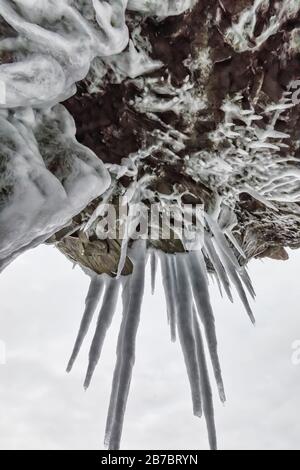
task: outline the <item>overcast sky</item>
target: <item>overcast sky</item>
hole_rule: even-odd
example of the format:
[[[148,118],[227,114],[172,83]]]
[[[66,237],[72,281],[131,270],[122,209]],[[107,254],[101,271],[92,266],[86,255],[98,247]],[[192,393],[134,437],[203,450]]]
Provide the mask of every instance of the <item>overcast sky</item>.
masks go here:
[[[102,358],[89,391],[84,392],[82,386],[85,373],[90,335],[70,376],[64,372],[82,314],[89,279],[77,268],[72,271],[72,266],[55,248],[43,246],[22,256],[1,275],[0,292],[2,306],[0,316],[0,340],[6,345],[6,365],[0,365],[0,449],[100,449],[102,445],[115,357],[115,347],[121,315],[120,308],[107,338]],[[227,404],[223,406],[216,401],[216,418],[220,449],[300,449],[300,366],[292,363],[292,344],[300,339],[299,278],[300,253],[294,252],[289,262],[255,261],[250,266],[250,271],[257,293],[257,301],[254,307],[257,323],[255,329],[250,323],[239,301],[232,305],[212,287],[212,294],[218,332],[220,355],[227,395]],[[205,421],[193,417],[187,377],[179,345],[170,343],[162,288],[159,284],[155,296],[151,297],[148,280],[138,338],[137,357],[125,421],[122,443],[122,449],[208,449]]]

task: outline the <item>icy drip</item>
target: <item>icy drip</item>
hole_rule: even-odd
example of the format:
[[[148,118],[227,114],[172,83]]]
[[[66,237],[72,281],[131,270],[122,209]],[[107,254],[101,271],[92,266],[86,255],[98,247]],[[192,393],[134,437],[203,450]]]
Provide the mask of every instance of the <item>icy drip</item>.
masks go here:
[[[193,309],[193,324],[196,343],[197,351],[198,362],[200,374],[200,383],[201,391],[203,399],[203,412],[205,417],[208,433],[209,443],[212,450],[217,450],[217,442],[216,429],[214,415],[213,398],[209,375],[206,360],[203,340],[202,337],[201,330],[195,309]]]
[[[188,273],[184,255],[176,255],[176,289],[175,293],[176,297],[177,313],[176,318],[179,338],[183,353],[190,385],[193,405],[193,412],[195,416],[202,417],[202,400],[199,365],[197,355],[197,346],[194,333],[193,310],[193,303],[192,294],[190,289],[190,285],[188,281]]]
[[[134,272],[125,287],[127,291],[125,298],[122,323],[119,336],[117,350],[117,361],[114,376],[111,397],[110,411],[107,422],[105,442],[110,450],[119,450],[124,417],[135,358],[135,344],[137,331],[140,319],[141,307],[144,291],[146,255],[145,242],[137,242],[134,251],[133,256],[135,260]]]
[[[99,315],[96,330],[92,342],[89,354],[89,363],[85,381],[83,387],[88,388],[97,364],[100,358],[101,353],[106,334],[111,324],[116,307],[117,303],[120,284],[120,280],[110,280],[107,284],[104,295],[101,309]]]
[[[176,288],[176,273],[174,263],[174,258],[171,257],[163,253],[160,253],[160,257],[162,276],[164,290],[166,301],[167,306],[167,310],[168,322],[170,326],[171,335],[171,339],[174,343],[176,340],[176,294],[175,296]]]
[[[214,416],[212,393],[206,360],[201,330],[198,318],[199,312],[197,313],[194,302],[195,298],[191,289],[188,272],[189,268],[188,262],[185,255],[177,255],[175,258],[175,279],[176,285],[175,296],[177,308],[176,311],[176,318],[179,337],[186,365],[188,375],[190,382],[194,414],[201,417],[203,411],[205,417],[208,431],[209,442],[211,449],[217,449],[217,443]],[[208,346],[212,359],[217,346],[209,342]],[[225,396],[222,383],[221,387],[222,393],[221,398],[225,401]],[[207,276],[203,277],[207,282]]]
[[[155,251],[153,251],[150,256],[151,264],[151,290],[153,296],[155,292],[156,279],[157,269],[157,257]]]
[[[201,252],[199,252],[197,257],[194,253],[186,255],[186,259],[189,277],[196,308],[204,328],[205,333],[210,353],[213,368],[216,380],[218,385],[220,397],[222,402],[225,402],[225,395],[223,382],[217,348],[217,339],[215,325],[215,321],[210,301],[205,263]]]

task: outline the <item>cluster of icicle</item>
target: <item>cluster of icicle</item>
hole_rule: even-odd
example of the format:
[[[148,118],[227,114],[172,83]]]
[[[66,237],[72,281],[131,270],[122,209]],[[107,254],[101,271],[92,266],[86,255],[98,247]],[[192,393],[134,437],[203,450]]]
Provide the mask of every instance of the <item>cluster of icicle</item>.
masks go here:
[[[242,108],[242,95],[238,94],[233,97],[225,99],[221,108],[224,113],[224,120],[219,125],[216,130],[210,133],[210,139],[213,145],[213,151],[202,150],[191,154],[186,161],[186,172],[193,177],[209,187],[213,187],[217,192],[223,196],[223,203],[233,208],[241,192],[246,192],[259,201],[272,211],[278,212],[281,205],[285,203],[289,204],[289,210],[299,217],[299,209],[297,205],[300,199],[300,173],[298,167],[298,161],[290,142],[291,136],[287,133],[276,130],[278,124],[287,120],[287,113],[297,105],[293,100],[293,91],[287,89],[278,103],[267,105],[260,114],[255,111],[252,105],[247,109]],[[282,150],[289,149],[289,153],[285,156]]]
[[[205,354],[204,337],[206,341],[221,401],[226,401],[217,347],[217,340],[214,316],[209,295],[209,285],[208,262],[213,267],[212,274],[217,281],[222,294],[223,290],[232,302],[231,284],[235,287],[253,324],[254,318],[245,291],[245,287],[254,299],[254,291],[246,269],[240,265],[230,244],[214,218],[206,213],[206,230],[202,250],[195,252],[170,255],[152,249],[147,251],[146,241],[140,240],[134,242],[128,253],[134,264],[132,276],[111,278],[105,275],[92,275],[89,289],[86,299],[86,306],[67,371],[70,371],[78,354],[102,295],[103,297],[96,328],[90,349],[88,366],[84,385],[85,389],[89,386],[101,353],[105,337],[116,309],[119,292],[122,287],[123,317],[117,347],[117,360],[114,373],[105,434],[105,444],[111,450],[119,450],[126,406],[135,359],[135,342],[140,318],[144,289],[146,264],[149,257],[151,264],[152,290],[154,292],[158,258],[160,261],[172,341],[176,341],[177,333],[181,345],[190,384],[194,415],[200,417],[204,415],[207,425],[210,447],[216,450],[217,444],[214,416],[213,397]]]

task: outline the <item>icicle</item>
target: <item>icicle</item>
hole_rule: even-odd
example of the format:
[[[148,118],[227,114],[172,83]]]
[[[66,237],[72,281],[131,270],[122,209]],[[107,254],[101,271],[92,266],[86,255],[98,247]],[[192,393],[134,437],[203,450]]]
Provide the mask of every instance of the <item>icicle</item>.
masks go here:
[[[155,291],[155,287],[157,268],[157,259],[155,251],[151,252],[150,265],[151,263],[151,290],[153,296]]]
[[[208,225],[212,232],[217,243],[217,245],[220,250],[221,255],[221,251],[229,261],[231,266],[238,272],[246,287],[252,297],[255,297],[255,295],[253,287],[247,273],[246,274],[245,268],[240,265],[232,250],[230,248],[228,244],[225,236],[216,222],[207,214],[204,215],[207,221]]]
[[[174,290],[174,284],[175,280],[174,275],[175,271],[172,267],[172,261],[170,257],[172,255],[167,255],[164,253],[160,253],[160,257],[162,274],[163,284],[165,295],[167,307],[168,320],[170,325],[171,333],[171,339],[174,343],[176,340],[176,310],[175,297],[173,296]]]
[[[89,363],[87,372],[84,384],[84,388],[87,389],[89,386],[95,369],[100,357],[103,345],[107,331],[111,324],[116,307],[118,299],[119,288],[120,286],[120,281],[116,279],[113,279],[108,281],[104,295],[102,306],[99,315],[96,329],[94,337],[90,348],[89,357]]]
[[[197,356],[197,349],[194,335],[192,309],[193,304],[192,295],[189,284],[186,266],[186,259],[185,255],[176,255],[176,261],[177,283],[176,288],[177,320],[178,332],[180,341],[184,356],[187,371],[190,383],[193,405],[193,411],[195,416],[202,417],[202,405],[199,370]]]
[[[82,319],[79,330],[73,350],[72,354],[67,367],[67,372],[70,372],[77,357],[84,339],[87,333],[95,311],[99,302],[103,290],[104,284],[104,279],[97,275],[94,275],[91,280],[87,296],[85,301],[86,307]]]
[[[205,218],[211,231],[215,238],[218,244],[218,246],[230,260],[233,265],[238,269],[240,269],[240,266],[233,252],[230,248],[224,234],[216,222],[212,218],[212,217],[207,214],[205,214]]]
[[[232,294],[230,288],[230,283],[225,269],[224,268],[223,264],[222,264],[218,255],[216,252],[211,240],[210,236],[206,236],[205,239],[205,247],[209,256],[209,258],[221,282],[228,297],[231,302],[233,302],[233,299]]]
[[[193,310],[194,329],[198,353],[198,361],[200,373],[201,392],[202,394],[203,410],[206,421],[207,427],[210,446],[211,450],[217,450],[217,443],[216,430],[214,416],[213,398],[212,393],[209,376],[205,355],[205,351],[200,327],[195,308]]]
[[[241,269],[239,272],[239,274],[243,282],[251,296],[254,300],[256,298],[256,294],[254,289],[250,278],[248,273],[246,269],[246,267],[241,267]]]
[[[128,250],[128,245],[131,238],[131,235],[134,233],[138,226],[141,218],[137,217],[133,218],[132,214],[131,216],[130,207],[129,209],[129,213],[128,217],[129,221],[125,223],[125,233],[121,246],[121,252],[118,266],[117,275],[117,279],[118,277],[119,279],[122,274],[126,261],[127,254]]]
[[[119,381],[120,369],[122,365],[121,361],[117,361],[115,368],[112,385],[111,395],[110,400],[109,407],[106,424],[104,443],[108,448],[110,439],[113,421],[115,406],[116,408],[116,401],[118,386]],[[119,333],[117,349],[117,357],[120,352],[120,348],[122,341],[123,329],[122,327],[125,320],[124,319],[127,314],[129,304],[130,296],[130,289],[131,275],[125,278],[121,278],[122,286],[122,294],[123,314],[123,318]]]
[[[224,251],[220,248],[216,240],[212,240],[213,243],[216,243],[216,247],[219,253],[222,262],[228,275],[235,287],[245,308],[247,313],[253,324],[255,324],[255,319],[251,308],[244,290],[243,286],[239,277],[238,271],[229,258],[225,255]]]
[[[213,284],[214,283],[216,282],[218,287],[219,292],[221,297],[223,298],[223,288],[222,283],[220,279],[219,275],[214,266],[210,258],[207,248],[204,246],[203,245],[202,251],[204,256],[212,266],[213,267],[213,271],[211,272],[209,272],[209,279],[212,279]]]
[[[235,237],[232,233],[230,229],[228,230],[226,230],[226,235],[236,250],[242,258],[246,259],[246,256],[242,248]]]
[[[222,402],[226,401],[221,370],[218,356],[216,331],[215,326],[215,321],[210,301],[210,297],[205,272],[206,274],[206,268],[204,259],[202,253],[198,251],[197,255],[194,253],[185,254],[187,261],[189,278],[190,278],[192,290],[197,310],[203,324],[210,354],[215,377],[218,386],[220,398]]]
[[[176,270],[175,257],[176,256],[172,255],[169,259],[170,278],[171,300],[173,307],[170,311],[170,319],[171,337],[172,341],[176,341],[176,312],[177,308],[175,300],[176,298],[175,292],[176,290],[176,275],[177,277]]]
[[[123,313],[123,318],[118,341],[117,354],[117,362],[114,374],[111,397],[106,429],[106,442],[110,450],[119,450],[124,417],[135,358],[135,341],[140,318],[140,313],[144,290],[145,274],[145,242],[136,242],[134,247],[135,259],[134,271],[126,287],[130,291],[124,294],[125,302],[125,307]]]
[[[127,255],[128,243],[129,240],[125,238],[122,240],[120,257],[117,271],[117,278],[120,278],[121,275],[125,265]]]
[[[213,284],[215,284],[216,283],[221,297],[223,298],[223,294],[222,285],[218,275],[216,271],[209,273],[209,279],[211,279]],[[206,252],[205,255],[206,256],[207,256]],[[208,284],[209,286],[209,281]],[[209,260],[209,257],[208,258]]]
[[[169,277],[168,260],[166,259],[167,255],[164,253],[160,253],[160,258],[161,270],[163,285],[166,303],[168,324],[170,325],[170,309],[171,301],[170,294],[169,281],[170,281]]]

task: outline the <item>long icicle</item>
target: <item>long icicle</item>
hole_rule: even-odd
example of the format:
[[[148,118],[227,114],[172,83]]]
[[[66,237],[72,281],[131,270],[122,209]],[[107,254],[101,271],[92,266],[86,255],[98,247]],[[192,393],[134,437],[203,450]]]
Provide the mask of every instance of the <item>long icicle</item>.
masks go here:
[[[241,281],[239,277],[239,272],[236,267],[226,255],[223,251],[219,246],[217,240],[212,239],[213,244],[216,244],[215,248],[218,252],[222,262],[228,275],[236,289],[242,302],[249,317],[252,323],[255,324],[255,319],[247,297],[245,292]]]
[[[218,273],[213,266],[213,272],[208,272],[208,276],[209,280],[211,279],[214,285],[216,283],[221,297],[223,298],[223,287]],[[206,248],[207,247],[203,247],[202,249],[203,255],[205,258],[206,259],[212,264],[210,257]],[[210,282],[208,282],[208,286],[210,283]]]
[[[111,324],[115,310],[117,305],[120,282],[118,279],[112,279],[108,280],[104,295],[102,304],[97,323],[96,331],[95,332],[90,349],[89,356],[89,362],[86,376],[84,384],[84,388],[87,389],[89,386],[94,372],[100,357],[102,349],[106,334]]]
[[[116,405],[116,400],[119,383],[120,368],[122,364],[121,361],[117,361],[114,372],[109,407],[107,416],[106,425],[104,443],[107,448],[109,445],[112,427],[114,412]],[[121,278],[122,288],[122,297],[123,311],[122,315],[123,317],[122,322],[120,328],[117,347],[117,356],[122,353],[120,350],[123,339],[123,334],[124,330],[123,326],[129,305],[130,295],[130,288],[131,276],[126,276],[128,277]]]
[[[94,275],[91,280],[87,296],[85,302],[85,309],[79,329],[79,330],[72,353],[72,354],[67,367],[67,372],[70,372],[77,357],[84,339],[87,333],[92,320],[94,314],[100,299],[104,286],[104,279],[98,275]]]
[[[150,258],[151,272],[151,292],[153,296],[155,292],[156,277],[157,271],[157,256],[155,252],[153,251],[152,250]]]
[[[233,303],[233,299],[230,287],[230,282],[227,275],[226,271],[218,256],[212,243],[210,235],[206,236],[205,237],[205,247],[207,251],[207,253],[215,271],[216,272],[221,283],[222,284],[227,296],[232,303]]]
[[[223,403],[226,400],[221,370],[218,354],[217,338],[215,326],[215,320],[210,301],[210,296],[206,276],[206,268],[204,259],[201,251],[198,252],[186,254],[188,269],[188,273],[197,310],[203,324],[209,350],[214,373],[218,387],[220,398]]]
[[[231,262],[236,268],[237,270],[241,269],[238,261],[227,241],[226,237],[216,221],[209,215],[205,213],[205,218],[210,229],[212,233],[213,234],[218,246],[223,253],[228,257]]]
[[[238,273],[250,294],[255,299],[255,293],[249,277],[247,272],[243,266],[241,266],[233,251],[230,247],[227,241],[226,237],[222,231],[219,226],[211,216],[205,213],[205,218],[211,231],[213,234],[216,242],[219,249],[220,255],[222,254],[221,259],[224,259],[224,254],[228,258],[230,265],[236,269],[234,270]]]
[[[254,289],[249,275],[245,266],[243,266],[240,271],[239,273],[242,280],[248,291],[253,299],[257,298],[256,297],[256,294]]]
[[[171,338],[173,337],[175,342],[176,338],[176,328],[177,306],[175,301],[176,295],[175,297],[176,285],[176,270],[175,255],[170,255],[169,257],[169,261],[170,279],[171,297],[173,305],[173,309],[171,311],[170,323],[171,331]]]
[[[198,361],[197,358],[197,349],[193,327],[193,314],[192,310],[193,304],[192,294],[190,289],[185,261],[185,255],[176,255],[176,282],[177,321],[178,333],[183,353],[190,384],[193,406],[194,415],[200,417],[202,416],[202,405],[200,381]]]
[[[128,306],[125,309],[119,337],[117,351],[117,362],[114,375],[113,386],[117,390],[112,390],[110,411],[110,415],[108,418],[106,439],[110,450],[119,450],[124,418],[135,358],[135,344],[137,331],[140,319],[141,306],[144,292],[146,251],[144,242],[136,242],[134,247],[136,256],[133,274],[128,285],[130,290]]]
[[[198,353],[198,361],[200,373],[200,378],[201,388],[203,407],[203,411],[206,421],[207,428],[210,447],[213,450],[217,450],[217,442],[216,429],[214,415],[213,397],[205,355],[205,351],[200,326],[195,308],[193,310],[194,329]]]
[[[171,339],[174,343],[176,340],[176,306],[175,299],[173,295],[174,291],[174,285],[173,287],[174,279],[174,270],[172,270],[171,263],[173,262],[170,257],[172,255],[167,255],[161,252],[160,256],[162,275],[163,285],[165,294],[169,324],[170,324],[171,335]]]

